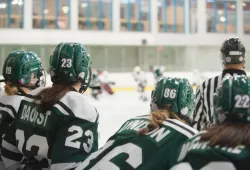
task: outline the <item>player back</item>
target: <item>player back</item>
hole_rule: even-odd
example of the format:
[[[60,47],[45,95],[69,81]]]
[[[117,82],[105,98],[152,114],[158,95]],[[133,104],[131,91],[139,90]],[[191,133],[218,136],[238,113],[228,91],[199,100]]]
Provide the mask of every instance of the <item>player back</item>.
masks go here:
[[[185,124],[181,122],[176,120],[170,119],[165,120],[161,126],[157,129],[150,132],[146,135],[142,135],[138,134],[138,130],[143,128],[147,126],[150,122],[150,116],[144,116],[142,117],[137,117],[129,120],[125,122],[122,126],[108,141],[99,151],[93,153],[82,163],[75,169],[78,170],[123,170],[153,170],[151,169],[164,170],[169,169],[173,164],[177,156],[177,151],[182,143],[186,140],[194,135],[197,131],[193,129]]]
[[[226,169],[229,170],[248,170],[250,166],[250,148],[242,145],[239,145],[233,148],[231,147],[223,147],[219,146],[211,147],[208,146],[208,142],[199,142],[200,136],[200,135],[205,132],[201,132],[196,136],[186,141],[183,145],[180,151],[181,151],[178,160],[185,163],[179,165],[179,167],[175,166],[174,170],[179,170],[183,169],[192,170],[199,170],[203,168],[218,170]]]
[[[92,152],[98,150],[98,136],[97,132],[98,120],[98,114],[95,108],[85,99],[84,95],[74,91],[67,92],[51,109],[45,111],[39,110],[40,101],[34,96],[41,91],[41,88],[33,92],[22,100],[20,106],[16,120],[13,128],[15,139],[10,135],[5,137],[6,142],[15,145],[15,140],[18,141],[18,150],[22,153],[23,157],[21,161],[21,167],[31,167],[37,169],[69,169],[75,166],[76,163],[82,161]],[[18,159],[14,157],[15,149],[11,148],[6,145],[8,152],[13,154],[13,158],[11,155],[8,159],[14,160]]]

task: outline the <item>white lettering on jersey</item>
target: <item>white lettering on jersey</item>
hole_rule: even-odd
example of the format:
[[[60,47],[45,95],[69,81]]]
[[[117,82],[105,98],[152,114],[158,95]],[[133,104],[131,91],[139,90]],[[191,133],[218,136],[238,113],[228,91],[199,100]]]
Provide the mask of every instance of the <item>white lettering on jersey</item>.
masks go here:
[[[128,121],[121,130],[120,129],[118,133],[124,130],[130,130],[128,129],[133,130],[134,130],[136,131],[140,129],[145,128],[149,123],[149,121],[141,120],[131,120],[133,121]]]
[[[183,145],[181,149],[180,156],[179,154],[178,161],[179,161],[183,160],[187,154],[189,152],[187,151],[194,150],[203,150],[211,148],[208,146],[208,142],[199,142],[200,138],[200,137],[201,136],[197,137],[190,142],[188,142],[184,144]],[[229,147],[222,147],[218,145],[214,147],[217,148],[218,148],[224,151],[235,154],[240,154],[245,147],[246,146],[240,145],[236,146],[235,148]]]
[[[166,129],[162,127],[163,128],[161,128],[153,133],[153,134],[150,135],[151,138],[153,138],[158,142],[159,142],[165,137],[172,132],[170,130],[166,130]]]
[[[46,126],[48,116],[51,114],[51,111],[47,111],[44,115],[44,113],[39,113],[34,106],[33,108],[30,106],[24,105],[22,112],[21,117],[22,120],[27,121],[31,123],[36,123],[37,125]]]

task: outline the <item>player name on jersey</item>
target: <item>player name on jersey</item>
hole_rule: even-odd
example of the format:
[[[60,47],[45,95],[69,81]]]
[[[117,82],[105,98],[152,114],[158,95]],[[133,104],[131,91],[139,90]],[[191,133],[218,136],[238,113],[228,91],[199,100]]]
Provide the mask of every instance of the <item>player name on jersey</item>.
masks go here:
[[[133,130],[138,131],[138,130],[146,127],[149,123],[149,121],[147,120],[130,120],[132,121],[128,121],[118,132],[118,133],[124,130]],[[162,127],[160,128],[158,128],[146,134],[147,135],[153,139],[157,142],[159,142],[169,134],[172,132],[170,130],[166,130],[166,128]]]
[[[24,105],[22,110],[21,113],[21,120],[28,122],[33,124],[34,123],[41,126],[45,127],[47,122],[47,120],[51,113],[51,111],[47,111],[46,113],[41,113],[37,111],[35,107],[30,106],[26,105]]]
[[[200,137],[201,136],[197,137],[189,142],[188,142],[184,144],[183,145],[181,149],[180,155],[179,156],[178,161],[180,161],[184,159],[188,151],[193,150],[203,150],[211,148],[208,146],[208,142],[199,142],[200,138]],[[222,147],[218,145],[214,147],[217,148],[223,151],[228,152],[234,154],[239,154],[244,150],[245,146],[241,145],[236,146],[235,148],[229,147]]]

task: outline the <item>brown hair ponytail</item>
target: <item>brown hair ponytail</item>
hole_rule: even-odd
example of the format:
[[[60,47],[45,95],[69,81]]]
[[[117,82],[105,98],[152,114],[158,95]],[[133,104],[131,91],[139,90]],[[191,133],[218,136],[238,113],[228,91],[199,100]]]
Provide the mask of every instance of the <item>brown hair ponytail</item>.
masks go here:
[[[137,132],[141,135],[144,135],[155,129],[159,128],[159,127],[163,122],[165,120],[168,118],[172,119],[176,119],[183,122],[174,112],[166,110],[158,110],[151,113],[151,120],[150,124],[146,127],[138,131],[140,132]]]
[[[54,85],[54,86],[44,89],[39,93],[35,96],[38,100],[39,98],[41,102],[41,105],[39,109],[41,109],[41,111],[45,111],[49,109],[64,96],[67,92],[71,91],[72,87],[69,85]]]
[[[18,91],[18,87],[14,85],[10,82],[6,82],[5,86],[4,89],[5,87],[5,92],[8,96],[15,95],[17,94],[19,90]]]

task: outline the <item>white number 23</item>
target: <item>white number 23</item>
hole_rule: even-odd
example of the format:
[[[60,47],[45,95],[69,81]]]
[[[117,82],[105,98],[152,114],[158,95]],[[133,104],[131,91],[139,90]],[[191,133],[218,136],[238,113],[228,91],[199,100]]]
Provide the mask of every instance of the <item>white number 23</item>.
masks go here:
[[[72,60],[71,59],[67,59],[63,58],[62,60],[62,64],[61,67],[66,68],[64,67],[68,68],[72,67]]]
[[[65,142],[65,146],[71,147],[73,148],[80,149],[81,145],[81,141],[80,143],[79,138],[82,138],[83,134],[83,131],[81,127],[73,125],[74,126],[71,126],[68,130],[68,132],[77,132],[67,137]],[[94,140],[94,136],[92,131],[88,130],[87,131],[86,130],[84,134],[87,138],[88,137],[87,143],[83,143],[83,147],[86,152],[89,153],[91,151],[93,144]]]

